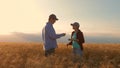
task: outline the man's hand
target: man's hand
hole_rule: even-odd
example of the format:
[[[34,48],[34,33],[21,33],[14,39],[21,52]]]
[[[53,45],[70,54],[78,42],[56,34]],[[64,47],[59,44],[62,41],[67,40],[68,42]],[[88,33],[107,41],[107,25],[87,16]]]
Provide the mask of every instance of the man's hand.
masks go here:
[[[62,33],[63,36],[67,35],[65,34],[67,33]]]
[[[68,41],[71,41],[71,39],[68,39]]]

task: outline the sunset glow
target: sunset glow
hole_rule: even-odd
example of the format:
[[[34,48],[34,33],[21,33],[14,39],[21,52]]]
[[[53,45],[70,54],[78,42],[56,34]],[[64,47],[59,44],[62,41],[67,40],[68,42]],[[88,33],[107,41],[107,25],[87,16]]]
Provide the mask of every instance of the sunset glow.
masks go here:
[[[41,31],[44,26],[48,20],[48,16],[53,13],[56,14],[59,19],[54,25],[55,28],[57,33],[65,32],[68,34],[70,34],[72,30],[72,26],[71,28],[70,24],[76,21],[80,23],[81,27],[79,28],[86,34],[97,34],[95,33],[102,34],[108,34],[116,36],[120,36],[120,26],[119,28],[120,22],[120,7],[120,0],[82,0],[44,0],[1,0],[0,3],[0,35],[9,34],[13,33],[14,32],[33,33],[41,33]]]

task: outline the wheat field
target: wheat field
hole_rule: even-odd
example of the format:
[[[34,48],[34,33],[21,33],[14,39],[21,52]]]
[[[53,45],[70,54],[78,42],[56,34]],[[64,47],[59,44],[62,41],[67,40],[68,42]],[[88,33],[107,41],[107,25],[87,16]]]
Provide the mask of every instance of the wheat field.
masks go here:
[[[41,43],[15,43],[5,42],[1,42],[0,45],[0,68],[120,68],[120,44],[84,44],[84,53],[82,57],[74,57],[72,54],[72,48],[70,45],[67,49],[66,44],[58,44],[58,48],[56,50],[56,54],[53,56],[48,57],[44,57],[43,44]]]

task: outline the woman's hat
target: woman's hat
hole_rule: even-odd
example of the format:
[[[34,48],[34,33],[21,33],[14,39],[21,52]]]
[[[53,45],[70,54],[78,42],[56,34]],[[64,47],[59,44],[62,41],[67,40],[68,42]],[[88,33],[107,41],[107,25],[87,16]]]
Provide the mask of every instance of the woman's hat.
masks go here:
[[[71,26],[75,26],[79,27],[80,26],[78,22],[73,22],[75,23],[71,24]]]

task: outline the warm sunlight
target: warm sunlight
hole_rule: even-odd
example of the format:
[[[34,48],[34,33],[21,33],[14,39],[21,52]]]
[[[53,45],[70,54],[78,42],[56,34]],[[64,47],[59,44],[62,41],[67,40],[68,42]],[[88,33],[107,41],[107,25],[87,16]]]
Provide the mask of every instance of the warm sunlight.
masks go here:
[[[0,0],[0,68],[120,68],[120,0]]]
[[[80,0],[76,0],[72,1],[64,0],[55,1],[47,0],[1,0],[0,3],[0,35],[13,34],[15,33],[13,32],[32,34],[39,33],[41,34],[42,29],[48,20],[49,15],[53,13],[57,15],[56,16],[60,19],[54,24],[55,29],[57,33],[62,33],[71,34],[71,33],[73,30],[70,24],[74,22],[79,22],[80,24],[80,29],[88,36],[96,34],[102,35],[116,36],[120,37],[120,26],[119,28],[120,23],[118,22],[120,22],[119,17],[120,19],[120,11],[119,7],[120,5],[118,0],[108,2],[107,0],[105,2],[104,0],[100,1],[93,1],[85,0],[87,1]]]

